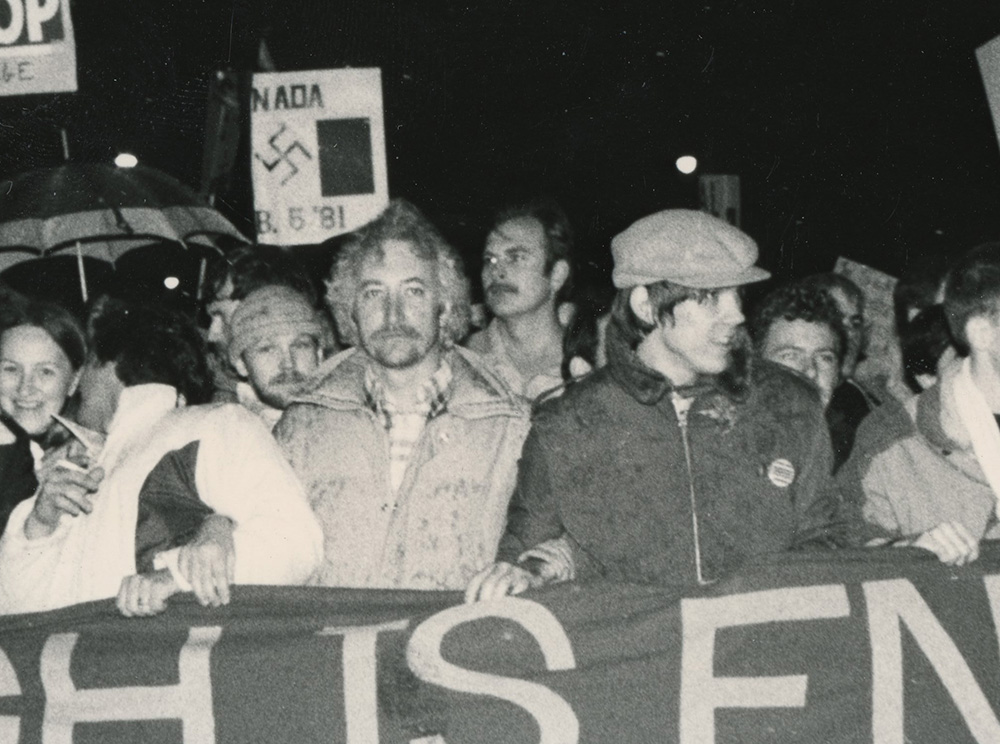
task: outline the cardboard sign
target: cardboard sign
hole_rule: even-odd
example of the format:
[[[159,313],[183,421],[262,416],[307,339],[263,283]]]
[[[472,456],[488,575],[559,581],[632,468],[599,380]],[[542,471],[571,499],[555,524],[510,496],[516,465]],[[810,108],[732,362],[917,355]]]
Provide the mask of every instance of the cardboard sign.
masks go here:
[[[983,79],[995,129],[1000,141],[1000,36],[975,50]]]
[[[0,97],[40,93],[73,92],[77,89],[75,45],[68,0],[0,0]]]
[[[886,391],[899,399],[907,399],[912,393],[904,381],[901,349],[895,326],[893,292],[897,279],[880,271],[840,256],[836,263],[834,271],[845,276],[860,287],[865,297],[865,320],[869,327],[865,356],[855,372],[855,378],[881,397]]]
[[[388,193],[380,69],[378,68],[254,74],[251,101],[252,166],[257,236],[259,242],[283,245],[314,243],[357,228],[374,218],[387,205]]]

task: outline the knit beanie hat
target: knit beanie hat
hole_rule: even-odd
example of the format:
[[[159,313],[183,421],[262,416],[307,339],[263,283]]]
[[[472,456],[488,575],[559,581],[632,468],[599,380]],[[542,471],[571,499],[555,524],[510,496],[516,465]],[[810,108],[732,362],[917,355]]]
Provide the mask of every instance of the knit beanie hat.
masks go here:
[[[293,331],[312,335],[321,347],[325,345],[326,331],[318,313],[303,295],[291,288],[284,286],[267,286],[251,292],[239,304],[230,321],[230,336],[229,353],[230,361],[235,365],[246,350],[251,349],[276,332]]]
[[[732,225],[705,212],[690,210],[675,209],[662,211],[641,219],[613,238],[611,246],[614,259],[613,284],[620,289],[666,281],[697,289],[711,289],[744,285],[769,278],[769,272],[755,266],[759,250],[753,239]]]

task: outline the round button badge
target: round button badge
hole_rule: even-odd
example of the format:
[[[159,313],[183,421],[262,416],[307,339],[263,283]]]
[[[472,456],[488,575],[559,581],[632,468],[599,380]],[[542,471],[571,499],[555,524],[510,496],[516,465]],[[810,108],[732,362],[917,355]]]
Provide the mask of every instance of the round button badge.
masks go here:
[[[795,481],[796,472],[792,463],[788,459],[780,458],[775,460],[769,465],[767,473],[769,480],[776,486],[780,488],[785,488],[791,485]]]

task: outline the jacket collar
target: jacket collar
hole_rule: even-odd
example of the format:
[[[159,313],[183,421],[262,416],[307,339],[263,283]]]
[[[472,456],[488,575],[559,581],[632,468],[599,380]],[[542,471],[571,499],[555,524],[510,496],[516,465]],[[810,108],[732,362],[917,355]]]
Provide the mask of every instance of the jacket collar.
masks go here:
[[[449,413],[458,417],[472,419],[494,416],[526,417],[529,412],[528,406],[485,367],[479,356],[460,347],[455,347],[447,353],[452,375],[447,407]],[[295,403],[308,403],[341,410],[367,408],[365,381],[366,370],[373,361],[362,349],[356,347],[340,353],[325,362],[317,371],[317,384],[311,391],[295,399]]]
[[[915,417],[917,429],[936,447],[945,450],[972,450],[972,446],[970,436],[961,420],[955,403],[956,389],[955,383],[960,365],[954,364],[943,370],[936,384],[917,396]]]
[[[696,398],[710,392],[716,392],[734,400],[742,397],[726,388],[721,379],[723,375],[705,375],[691,385],[675,386],[663,375],[644,364],[629,343],[613,317],[606,331],[606,350],[610,374],[627,393],[644,405],[655,405],[668,393],[675,392],[685,397]],[[740,334],[740,347],[734,351],[734,360],[730,367],[749,365],[750,357],[747,340]]]

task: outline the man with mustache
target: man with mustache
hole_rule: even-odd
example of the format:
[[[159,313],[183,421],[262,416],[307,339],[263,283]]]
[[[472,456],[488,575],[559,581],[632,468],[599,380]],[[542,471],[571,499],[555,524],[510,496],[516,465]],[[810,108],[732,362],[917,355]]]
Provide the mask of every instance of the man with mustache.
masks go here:
[[[521,457],[519,478],[495,565],[479,574],[467,588],[467,600],[489,599],[572,577],[659,584],[706,585],[724,577],[753,556],[829,538],[824,496],[833,496],[830,480],[831,448],[816,387],[774,363],[752,360],[745,337],[739,287],[768,278],[767,272],[755,266],[757,246],[749,236],[706,213],[668,209],[640,220],[613,239],[615,299],[607,335],[607,365],[538,407]]]
[[[531,399],[562,384],[561,372],[563,328],[557,314],[558,304],[570,290],[572,233],[566,214],[556,204],[534,203],[501,211],[487,239],[483,257],[482,280],[486,303],[494,317],[488,327],[470,337],[466,346],[484,356],[497,373],[514,391]]]
[[[332,330],[320,313],[315,310],[306,296],[288,286],[274,285],[254,290],[240,302],[230,321],[230,341],[228,350],[231,364],[243,380],[236,387],[238,402],[259,415],[271,429],[294,397],[305,392],[312,375],[332,344]]]
[[[469,295],[459,256],[414,206],[398,199],[345,243],[332,269],[327,296],[340,336],[355,347],[331,358],[317,371],[318,386],[291,403],[274,432],[305,487],[325,533],[325,560],[314,582],[326,586],[458,590],[493,560],[516,477],[517,460],[529,426],[527,406],[493,375],[478,355],[454,345],[469,329]]]

